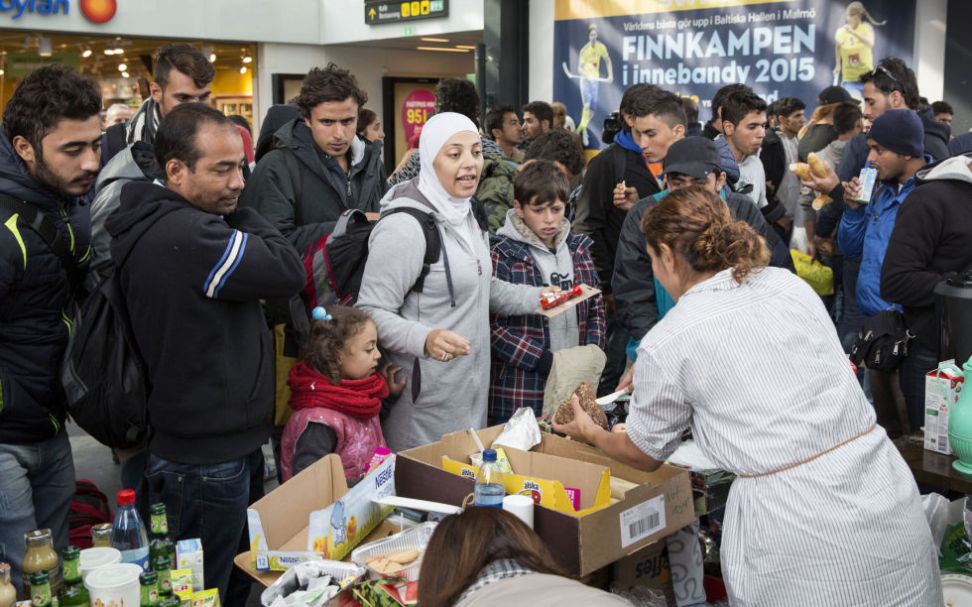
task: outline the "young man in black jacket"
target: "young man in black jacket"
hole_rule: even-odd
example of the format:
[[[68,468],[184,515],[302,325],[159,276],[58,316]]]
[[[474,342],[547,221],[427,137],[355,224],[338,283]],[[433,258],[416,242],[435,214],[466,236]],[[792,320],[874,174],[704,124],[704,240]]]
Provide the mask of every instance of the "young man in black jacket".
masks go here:
[[[44,216],[56,234],[56,239],[68,247],[72,265],[83,271],[90,256],[88,212],[80,199],[90,190],[99,168],[101,94],[97,83],[61,65],[52,65],[35,70],[22,81],[5,107],[0,135],[0,194],[5,200],[0,209],[0,560],[11,564],[14,585],[21,590],[21,572],[25,551],[24,534],[37,528],[50,528],[56,551],[68,546],[68,511],[76,484],[70,443],[64,426],[66,405],[59,381],[59,364],[69,339],[70,323],[63,317],[73,294],[72,282],[64,264],[29,215]]]
[[[880,288],[882,298],[902,306],[906,325],[915,338],[909,344],[909,352],[900,369],[902,384],[923,385],[925,373],[937,367],[940,357],[940,333],[936,322],[934,290],[937,284],[949,276],[972,268],[972,154],[954,157],[917,173],[918,186],[908,197],[908,202],[899,209],[881,269]],[[922,398],[914,398],[908,404],[913,426],[922,419],[924,408]]]
[[[164,502],[170,515],[170,529],[175,539],[200,538],[206,550],[205,588],[218,588],[223,600],[244,527],[250,494],[251,466],[263,459],[251,457],[270,436],[274,386],[270,336],[259,300],[294,296],[304,284],[303,266],[289,242],[253,209],[236,207],[242,186],[243,145],[236,126],[218,111],[202,104],[185,104],[173,110],[162,122],[155,138],[156,160],[165,173],[165,182],[134,181],[123,187],[119,208],[105,224],[112,237],[111,253],[131,317],[135,339],[146,363],[152,387],[148,407],[153,430],[146,473],[150,502]]]

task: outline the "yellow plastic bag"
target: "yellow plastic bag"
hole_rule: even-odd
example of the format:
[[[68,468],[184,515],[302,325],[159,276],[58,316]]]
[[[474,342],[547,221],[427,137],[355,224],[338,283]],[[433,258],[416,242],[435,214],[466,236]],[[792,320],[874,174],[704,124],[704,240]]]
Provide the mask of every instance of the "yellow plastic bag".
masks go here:
[[[790,253],[798,276],[808,283],[817,294],[823,296],[834,295],[833,270],[810,256],[795,249],[791,249]]]

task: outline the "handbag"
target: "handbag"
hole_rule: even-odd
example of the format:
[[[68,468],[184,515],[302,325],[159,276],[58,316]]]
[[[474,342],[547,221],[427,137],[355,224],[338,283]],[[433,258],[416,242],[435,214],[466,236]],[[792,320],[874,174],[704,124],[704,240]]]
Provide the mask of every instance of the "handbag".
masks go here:
[[[862,365],[869,369],[884,371],[891,371],[898,368],[908,353],[908,344],[915,336],[908,331],[901,313],[894,310],[887,310],[865,320],[850,353],[851,360],[858,366]]]

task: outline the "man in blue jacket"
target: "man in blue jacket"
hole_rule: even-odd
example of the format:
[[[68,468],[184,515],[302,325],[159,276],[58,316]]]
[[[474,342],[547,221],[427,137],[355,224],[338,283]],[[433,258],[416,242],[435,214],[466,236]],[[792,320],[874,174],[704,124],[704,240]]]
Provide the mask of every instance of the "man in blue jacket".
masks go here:
[[[861,256],[856,295],[858,306],[865,317],[872,317],[886,310],[896,309],[892,302],[885,301],[881,296],[880,282],[882,265],[898,211],[916,185],[914,174],[926,164],[923,148],[924,133],[921,121],[913,111],[906,109],[895,109],[886,112],[876,119],[867,135],[869,151],[867,160],[877,171],[881,187],[868,203],[859,201],[859,183],[856,177],[849,181],[845,189],[845,203],[847,207],[840,222],[837,239],[841,252],[846,256]],[[901,431],[906,432],[909,424],[907,419],[896,420],[885,408],[885,404],[892,401],[879,395],[880,387],[875,390],[875,405],[878,410],[878,421],[892,432],[897,430],[896,421],[901,424]],[[901,385],[906,400],[914,400],[916,387]],[[872,385],[885,382],[871,370]],[[891,415],[882,419],[882,413]]]
[[[60,550],[68,545],[68,508],[74,492],[74,471],[71,449],[64,423],[66,415],[64,397],[58,382],[58,368],[72,328],[65,314],[73,294],[67,265],[75,276],[86,266],[90,254],[88,213],[78,198],[88,193],[99,170],[101,93],[97,83],[61,65],[52,65],[34,71],[24,79],[5,107],[0,138],[0,195],[5,199],[0,208],[0,561],[11,563],[15,587],[21,588],[22,563],[25,550],[24,533],[40,528],[52,529],[55,549]],[[68,251],[63,262],[46,242],[31,215],[42,216]]]

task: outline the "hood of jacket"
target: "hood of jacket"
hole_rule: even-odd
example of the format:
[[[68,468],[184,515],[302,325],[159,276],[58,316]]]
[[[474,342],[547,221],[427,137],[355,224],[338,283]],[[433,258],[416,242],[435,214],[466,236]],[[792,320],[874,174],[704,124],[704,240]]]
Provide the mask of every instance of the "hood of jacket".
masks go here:
[[[112,237],[111,252],[116,265],[123,263],[139,238],[162,218],[171,213],[183,210],[191,206],[189,202],[157,181],[138,180],[124,185],[121,192],[119,207],[108,218],[105,223],[105,228]]]
[[[921,182],[925,182],[947,180],[954,180],[972,184],[972,170],[969,169],[969,164],[972,163],[972,152],[963,155],[955,156],[918,171],[916,175]]]
[[[323,171],[322,157],[326,155],[317,146],[313,139],[311,131],[302,118],[297,118],[282,126],[274,135],[274,148],[289,148],[293,150],[298,158],[319,174]],[[355,135],[351,143],[351,161],[350,165],[352,175],[365,168],[368,163],[366,161],[380,160],[381,142],[366,143]]]
[[[60,195],[33,179],[30,175],[25,164],[17,154],[5,133],[0,132],[0,191],[12,196],[34,204],[43,211],[53,212],[59,210],[60,203],[65,203],[71,200]]]
[[[505,223],[495,232],[499,236],[505,236],[511,240],[525,244],[544,252],[551,253],[551,249],[544,243],[538,235],[531,230],[523,220],[516,216],[514,209],[510,209],[507,214]],[[570,232],[570,223],[565,217],[561,224],[555,239],[555,251],[559,251],[565,244],[567,237]]]
[[[127,147],[114,156],[100,172],[97,181],[97,190],[101,191],[111,183],[121,179],[132,180],[154,179],[160,175],[153,146],[143,141],[137,141],[132,145]]]
[[[948,124],[935,120],[933,112],[930,107],[917,113],[923,125],[926,142],[925,143],[925,151],[935,157],[935,160],[941,160],[947,158],[948,143],[951,137],[951,128]]]

